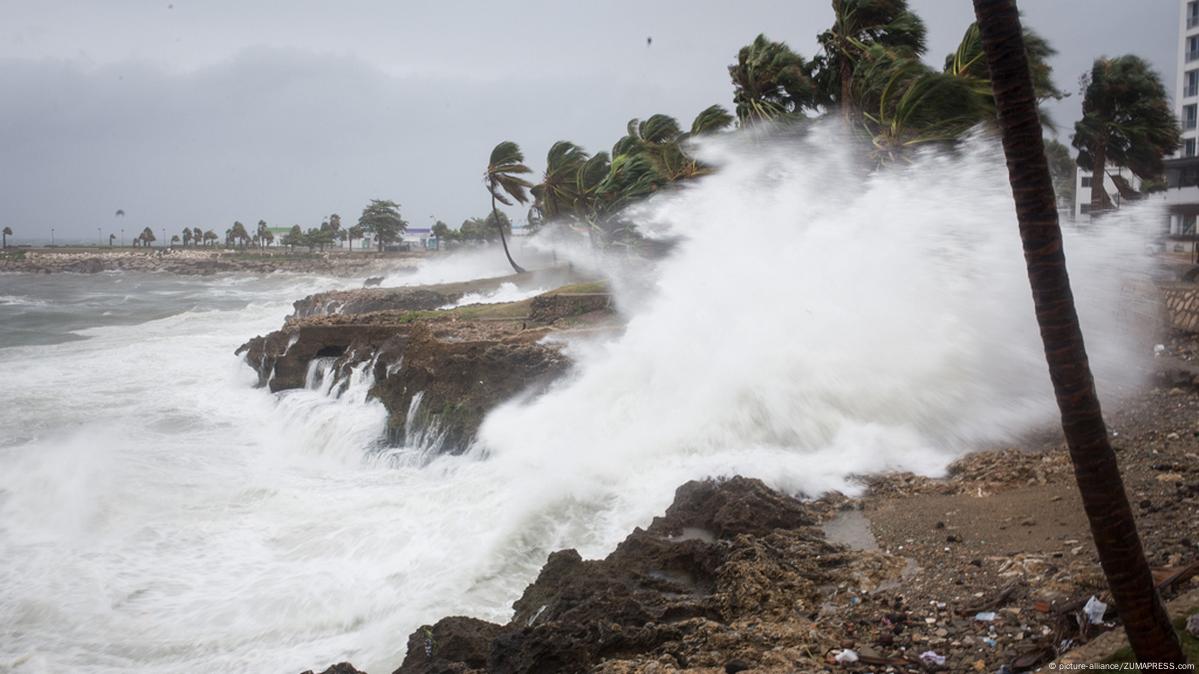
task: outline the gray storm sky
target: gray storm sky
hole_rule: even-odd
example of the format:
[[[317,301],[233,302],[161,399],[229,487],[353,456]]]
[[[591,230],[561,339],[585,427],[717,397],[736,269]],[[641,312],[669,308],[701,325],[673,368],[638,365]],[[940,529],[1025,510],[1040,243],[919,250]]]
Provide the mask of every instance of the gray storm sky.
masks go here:
[[[832,22],[828,0],[664,0],[577,2],[526,0],[506,3],[273,0],[0,0],[0,224],[14,227],[17,242],[46,239],[52,226],[60,238],[94,240],[97,230],[199,227],[223,232],[234,220],[311,227],[334,211],[353,222],[369,198],[394,198],[412,226],[428,226],[434,216],[456,226],[463,218],[486,213],[489,203],[479,178],[491,148],[500,140],[516,140],[538,174],[551,142],[569,138],[593,151],[610,148],[630,118],[665,112],[686,122],[713,102],[732,107],[726,68],[740,48],[761,31],[810,57],[816,50],[815,36]],[[1174,0],[1025,0],[1025,21],[1048,38],[1059,54],[1053,65],[1059,87],[1075,94],[1051,108],[1065,138],[1079,114],[1078,78],[1099,54],[1137,53],[1157,65],[1169,89],[1173,89],[1179,4]],[[938,64],[955,47],[973,14],[967,0],[912,0],[929,27],[929,61]]]

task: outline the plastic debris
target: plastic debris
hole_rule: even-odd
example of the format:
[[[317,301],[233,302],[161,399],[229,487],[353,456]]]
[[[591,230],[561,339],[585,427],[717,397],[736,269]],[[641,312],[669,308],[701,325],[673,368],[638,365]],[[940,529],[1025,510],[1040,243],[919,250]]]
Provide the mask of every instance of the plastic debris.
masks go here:
[[[921,662],[927,665],[933,665],[940,666],[945,664],[946,660],[945,656],[937,654],[936,652],[930,650],[922,653],[918,656]]]
[[[834,655],[834,660],[838,663],[845,664],[858,662],[859,656],[856,651],[849,649],[845,649]]]
[[[974,619],[977,621],[987,622],[991,622],[995,620],[997,616],[996,612],[990,611],[984,612],[979,612],[975,614]]]
[[[988,646],[993,648],[997,645],[997,641],[994,638],[988,637],[983,639],[983,642]]]
[[[1107,604],[1099,600],[1096,596],[1092,595],[1083,608],[1084,612],[1091,624],[1102,624],[1104,615],[1107,610]]]
[[[1155,356],[1163,354],[1166,350],[1165,344],[1156,344],[1153,348],[1154,354]]]

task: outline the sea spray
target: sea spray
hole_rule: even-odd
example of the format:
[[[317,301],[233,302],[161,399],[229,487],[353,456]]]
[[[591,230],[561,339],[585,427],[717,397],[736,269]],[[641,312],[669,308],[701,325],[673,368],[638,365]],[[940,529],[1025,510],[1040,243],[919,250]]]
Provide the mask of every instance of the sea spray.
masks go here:
[[[710,144],[701,149],[721,171],[634,213],[643,231],[679,240],[671,256],[647,267],[624,260],[613,283],[629,325],[622,335],[574,343],[575,374],[545,396],[505,406],[489,417],[474,453],[406,463],[378,447],[386,412],[369,398],[370,370],[361,366],[331,385],[276,394],[253,388],[254,373],[231,354],[245,338],[277,328],[291,302],[329,282],[281,278],[264,282],[107,276],[88,282],[94,313],[123,296],[133,305],[163,283],[187,287],[187,306],[125,324],[79,330],[80,342],[0,349],[4,373],[0,426],[18,431],[0,442],[0,670],[89,672],[298,671],[348,659],[367,671],[392,671],[400,662],[408,633],[443,616],[465,614],[502,622],[552,550],[567,547],[598,557],[669,504],[675,488],[686,479],[741,473],[802,493],[856,488],[850,474],[898,467],[936,474],[956,455],[1051,421],[1053,406],[1036,335],[1003,166],[993,141],[978,138],[955,155],[929,155],[906,167],[863,179],[844,143],[819,128],[804,142]],[[1113,392],[1136,383],[1137,335],[1113,319],[1147,268],[1140,228],[1158,223],[1155,209],[1145,207],[1068,235],[1067,255],[1102,391]],[[502,253],[488,249],[442,258],[410,276],[391,274],[387,284],[457,280],[505,273]],[[238,292],[236,306],[214,299]],[[575,265],[596,260],[584,249]]]

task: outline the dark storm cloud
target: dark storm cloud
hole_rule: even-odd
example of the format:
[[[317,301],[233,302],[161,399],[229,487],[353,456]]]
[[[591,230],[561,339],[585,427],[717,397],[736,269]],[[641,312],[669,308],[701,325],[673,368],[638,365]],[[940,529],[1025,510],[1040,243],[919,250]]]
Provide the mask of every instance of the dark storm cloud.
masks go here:
[[[496,3],[242,2],[9,2],[0,12],[0,92],[0,200],[4,221],[26,237],[47,236],[50,227],[89,241],[96,229],[201,226],[222,231],[234,220],[313,226],[332,211],[352,220],[370,197],[400,200],[411,223],[428,224],[430,214],[454,224],[487,208],[479,177],[491,146],[504,138],[519,141],[537,171],[551,142],[568,137],[594,151],[610,147],[629,118],[665,111],[686,122],[703,107],[731,99],[725,68],[740,46],[762,31],[812,56],[816,35],[832,19],[828,3],[777,0],[743,3],[669,1],[570,3],[531,0],[512,10]],[[1157,64],[1172,88],[1177,4],[1168,0],[1147,3],[1077,2],[1025,3],[1026,19],[1058,47],[1057,76],[1060,87],[1073,92],[1077,77],[1099,53],[1139,52]],[[971,18],[969,2],[913,2],[930,27],[929,61],[937,64],[954,47]],[[1055,118],[1067,132],[1077,114],[1078,96],[1053,106]],[[118,207],[128,212],[123,222],[112,217]]]

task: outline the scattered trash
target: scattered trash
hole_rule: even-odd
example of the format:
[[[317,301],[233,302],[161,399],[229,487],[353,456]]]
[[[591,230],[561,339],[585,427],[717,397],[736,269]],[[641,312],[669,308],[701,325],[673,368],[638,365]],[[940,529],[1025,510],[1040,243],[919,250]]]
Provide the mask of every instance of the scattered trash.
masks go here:
[[[996,619],[997,615],[994,611],[987,611],[985,612],[978,612],[973,618],[977,621],[988,622],[992,622]]]
[[[993,648],[997,645],[997,641],[993,638],[987,637],[983,638],[983,642],[989,647]]]
[[[1154,356],[1158,356],[1162,354],[1167,350],[1164,344],[1156,344],[1153,348]]]
[[[1199,612],[1190,616],[1185,623],[1186,632],[1193,637],[1199,638]]]
[[[858,662],[859,656],[853,649],[845,649],[834,655],[834,660],[838,663],[845,664]]]
[[[934,665],[939,666],[944,665],[946,661],[946,657],[938,654],[935,652],[930,650],[922,653],[918,656],[921,662],[927,665]]]
[[[1091,624],[1099,625],[1103,623],[1103,617],[1107,610],[1107,604],[1099,600],[1093,594],[1083,607],[1083,612],[1087,617]]]

